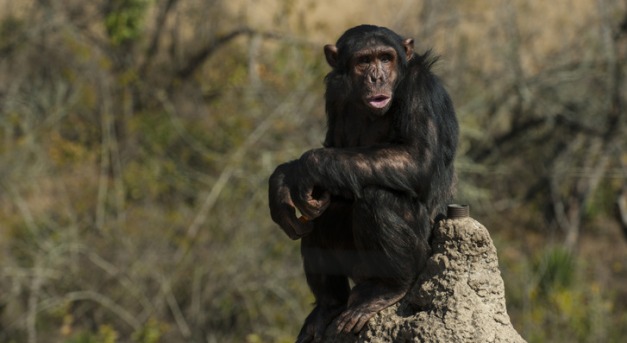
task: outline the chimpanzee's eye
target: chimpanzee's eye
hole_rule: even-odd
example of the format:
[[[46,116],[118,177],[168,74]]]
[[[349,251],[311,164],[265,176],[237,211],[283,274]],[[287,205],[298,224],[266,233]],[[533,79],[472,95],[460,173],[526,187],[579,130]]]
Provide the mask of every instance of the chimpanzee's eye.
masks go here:
[[[371,60],[370,56],[366,55],[362,56],[361,55],[358,59],[358,64],[368,64],[372,61]]]

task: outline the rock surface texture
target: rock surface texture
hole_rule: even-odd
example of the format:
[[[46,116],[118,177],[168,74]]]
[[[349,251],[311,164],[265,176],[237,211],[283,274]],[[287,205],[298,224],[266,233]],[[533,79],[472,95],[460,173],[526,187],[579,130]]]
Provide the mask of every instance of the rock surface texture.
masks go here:
[[[525,342],[512,326],[506,309],[504,284],[499,271],[497,253],[487,229],[473,218],[467,218],[442,220],[434,229],[432,243],[432,255],[412,291],[400,302],[382,311],[372,318],[359,335],[344,335],[336,336],[329,330],[324,342],[348,343],[353,342]]]

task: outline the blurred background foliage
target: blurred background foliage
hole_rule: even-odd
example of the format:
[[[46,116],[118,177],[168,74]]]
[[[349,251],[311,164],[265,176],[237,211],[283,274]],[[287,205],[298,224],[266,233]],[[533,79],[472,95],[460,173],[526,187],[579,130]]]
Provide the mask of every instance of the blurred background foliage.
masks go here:
[[[333,42],[347,28],[364,22],[387,26],[416,40],[418,52],[433,47],[442,57],[437,69],[454,98],[462,130],[457,164],[459,176],[458,202],[470,203],[473,216],[489,228],[497,246],[506,287],[508,309],[515,327],[530,342],[616,342],[627,336],[627,160],[626,85],[627,49],[627,3],[623,0],[513,0],[493,1],[415,0],[368,1],[286,0],[261,1],[185,0],[0,0],[0,261],[0,342],[91,342],[292,342],[313,300],[303,279],[297,242],[290,241],[270,220],[267,208],[267,179],[275,166],[321,144],[325,129],[322,80],[327,70],[321,46]]]

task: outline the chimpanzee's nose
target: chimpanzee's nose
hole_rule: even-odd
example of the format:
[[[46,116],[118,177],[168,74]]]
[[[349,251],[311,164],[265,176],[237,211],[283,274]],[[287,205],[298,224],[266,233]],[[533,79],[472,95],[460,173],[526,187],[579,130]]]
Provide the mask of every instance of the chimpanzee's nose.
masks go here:
[[[377,66],[372,69],[369,75],[369,82],[375,84],[383,80],[383,73],[382,73],[380,68]]]

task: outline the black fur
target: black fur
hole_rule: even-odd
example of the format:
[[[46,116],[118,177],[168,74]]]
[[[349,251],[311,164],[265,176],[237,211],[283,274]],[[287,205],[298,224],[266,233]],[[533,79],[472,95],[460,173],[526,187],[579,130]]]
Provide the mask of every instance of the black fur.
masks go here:
[[[288,190],[296,207],[305,207],[306,197],[313,184],[315,197],[327,193],[330,197],[316,214],[302,238],[302,254],[308,283],[316,298],[317,306],[306,321],[298,339],[302,342],[317,340],[330,320],[340,313],[338,331],[353,327],[350,318],[371,311],[379,311],[377,300],[405,294],[420,272],[430,253],[431,220],[444,209],[454,193],[455,179],[453,164],[458,136],[458,126],[452,102],[439,79],[430,70],[436,59],[428,52],[406,58],[402,37],[385,28],[363,25],[349,30],[337,41],[338,65],[326,77],[326,106],[328,130],[323,148],[309,150],[298,160],[279,166],[271,178],[270,191],[270,204],[273,217],[293,239],[303,235],[293,231],[294,221],[278,214],[278,189]],[[355,89],[350,77],[350,58],[356,51],[374,44],[392,46],[400,57],[396,64],[398,75],[390,108],[382,117],[368,118],[356,104]],[[356,285],[352,291],[349,287],[348,278],[352,278]]]

